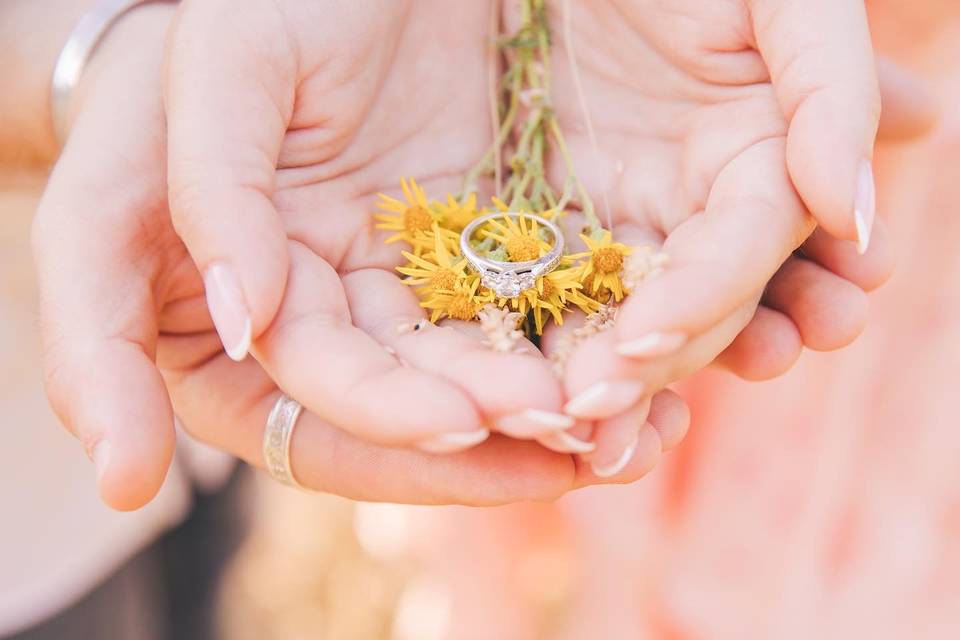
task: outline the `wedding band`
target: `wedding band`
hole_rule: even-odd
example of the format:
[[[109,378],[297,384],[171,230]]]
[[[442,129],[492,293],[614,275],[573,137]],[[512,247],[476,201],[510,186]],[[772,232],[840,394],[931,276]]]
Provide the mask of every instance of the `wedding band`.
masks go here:
[[[535,287],[537,278],[551,272],[559,265],[563,255],[564,239],[562,232],[556,224],[536,214],[522,212],[496,212],[478,217],[465,228],[460,239],[461,252],[473,270],[481,275],[481,284],[495,292],[498,296],[506,298],[515,298],[524,291]],[[478,228],[488,221],[505,216],[518,219],[525,218],[535,221],[550,232],[553,242],[551,250],[545,255],[535,260],[522,262],[497,261],[479,255],[471,244],[471,238]]]
[[[294,430],[302,411],[302,405],[285,394],[281,394],[268,416],[264,433],[262,447],[263,456],[267,470],[274,479],[286,485],[304,488],[297,482],[292,470],[290,458],[291,442]]]

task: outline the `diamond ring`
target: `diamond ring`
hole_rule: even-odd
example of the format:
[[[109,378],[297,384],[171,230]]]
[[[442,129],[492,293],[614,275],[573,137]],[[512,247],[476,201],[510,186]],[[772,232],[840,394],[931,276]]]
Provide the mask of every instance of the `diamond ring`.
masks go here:
[[[524,291],[535,287],[537,278],[553,271],[561,262],[564,246],[564,237],[558,226],[554,223],[538,215],[522,212],[497,212],[477,217],[463,230],[460,240],[461,252],[473,270],[481,275],[481,284],[495,292],[498,296],[506,298],[516,298]],[[485,222],[505,216],[516,219],[525,218],[535,222],[550,233],[553,246],[547,254],[535,260],[519,262],[498,261],[479,255],[470,242],[473,235]]]

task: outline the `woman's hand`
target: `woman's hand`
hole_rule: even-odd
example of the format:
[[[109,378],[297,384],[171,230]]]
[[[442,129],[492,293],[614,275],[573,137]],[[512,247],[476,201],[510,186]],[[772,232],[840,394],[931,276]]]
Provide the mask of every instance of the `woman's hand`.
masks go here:
[[[862,329],[865,313],[863,290],[879,285],[889,273],[893,257],[880,229],[872,252],[858,261],[846,244],[820,231],[804,245],[816,222],[842,239],[856,239],[855,209],[861,212],[859,248],[866,249],[865,228],[871,226],[872,183],[864,178],[864,159],[870,157],[879,109],[874,68],[862,3],[811,3],[783,2],[779,14],[768,2],[705,4],[680,0],[667,4],[616,0],[594,3],[564,3],[553,13],[555,104],[582,177],[597,203],[606,203],[619,239],[627,244],[662,246],[670,261],[661,274],[640,284],[622,306],[616,327],[581,343],[567,361],[565,388],[572,399],[566,410],[581,418],[602,420],[715,360],[746,325],[747,329],[720,359],[747,377],[763,379],[792,365],[802,343],[821,349],[837,348],[851,341]],[[599,430],[593,459],[615,460],[636,438],[636,424]],[[557,330],[545,342],[550,350],[564,330]],[[811,15],[823,23],[819,28],[806,25]],[[584,123],[583,102],[593,125]],[[567,58],[573,42],[575,65]]]
[[[277,141],[293,164],[275,172],[277,217],[258,221],[283,237],[255,232],[257,219],[239,225],[225,213],[243,219],[259,211],[240,200],[235,211],[193,209],[208,195],[258,199],[241,180],[254,174],[241,171],[255,154],[220,146],[225,155],[187,173],[190,142],[207,142],[224,124],[210,121],[173,156],[180,178],[173,188],[181,206],[180,229],[202,250],[226,239],[205,246],[201,229],[217,231],[207,217],[224,224],[222,235],[251,242],[234,245],[237,260],[257,278],[279,277],[266,302],[282,297],[282,309],[253,348],[289,384],[313,398],[312,404],[344,421],[336,425],[306,411],[294,442],[293,463],[301,483],[357,497],[415,502],[492,503],[550,497],[597,479],[570,457],[497,436],[476,451],[449,457],[374,445],[339,427],[345,426],[373,439],[406,442],[451,427],[468,432],[487,426],[569,450],[567,436],[549,437],[558,427],[527,408],[560,409],[559,385],[538,353],[505,356],[485,350],[475,336],[448,327],[401,335],[397,326],[423,317],[415,299],[391,271],[398,258],[373,233],[369,214],[372,193],[406,171],[434,177],[436,185],[446,187],[484,147],[483,126],[460,127],[463,109],[472,108],[466,86],[450,101],[450,77],[477,78],[476,95],[484,95],[483,74],[452,65],[441,82],[412,72],[376,88],[369,83],[390,76],[382,67],[399,50],[415,55],[421,35],[432,31],[427,22],[405,37],[390,30],[406,24],[391,2],[380,16],[390,33],[353,31],[358,56],[316,61],[317,73],[296,86],[310,95],[305,107],[318,124],[296,128]],[[164,478],[174,446],[173,418],[165,381],[183,424],[198,437],[261,465],[260,436],[278,387],[256,361],[232,362],[224,355],[203,299],[203,280],[171,222],[166,200],[166,140],[160,87],[161,45],[170,10],[159,5],[136,10],[116,25],[87,70],[70,139],[53,174],[36,219],[33,235],[40,282],[48,389],[53,407],[94,457],[103,498],[115,508],[135,508],[150,500]],[[176,77],[188,83],[207,73],[267,83],[284,79],[278,61],[249,52],[267,66],[258,77],[242,55],[232,68],[211,52],[215,72],[205,67]],[[232,61],[230,45],[251,32],[222,23],[233,15],[225,4],[207,34],[189,31],[189,5],[173,38],[211,38]],[[259,87],[240,87],[231,107],[253,116],[237,133],[238,140],[260,141]],[[668,391],[657,398],[661,419],[652,422],[670,434],[686,430],[687,412],[681,400]],[[178,87],[170,87],[171,112],[184,116],[234,118],[217,100],[178,112]],[[278,44],[288,25],[263,34],[260,43]],[[630,481],[645,471],[637,464],[610,481]],[[485,38],[477,34],[464,38],[481,55]],[[378,62],[365,55],[390,41]],[[312,163],[298,154],[333,153]],[[382,385],[362,389],[365,374]],[[357,370],[373,363],[392,372]],[[276,6],[262,3],[270,23]],[[418,368],[400,368],[400,358]]]

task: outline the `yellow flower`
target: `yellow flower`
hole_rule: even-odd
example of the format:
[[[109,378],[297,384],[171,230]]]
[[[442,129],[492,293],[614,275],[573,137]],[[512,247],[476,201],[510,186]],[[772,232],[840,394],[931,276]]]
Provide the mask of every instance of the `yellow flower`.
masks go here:
[[[590,251],[568,256],[572,259],[589,258],[582,268],[580,280],[591,295],[596,298],[609,298],[604,289],[609,290],[618,303],[626,293],[622,278],[622,273],[626,257],[632,253],[632,249],[621,243],[612,242],[612,234],[604,229],[599,240],[583,234],[581,236]]]
[[[431,310],[431,322],[435,322],[444,317],[467,321],[474,320],[481,309],[488,303],[493,301],[493,294],[487,289],[481,289],[479,275],[471,274],[459,282],[451,289],[440,289],[434,290],[429,298],[420,304],[423,307]]]
[[[477,209],[476,204],[477,198],[475,193],[471,193],[467,199],[462,203],[457,201],[453,196],[449,196],[446,204],[438,203],[437,207],[440,217],[440,226],[445,229],[459,234],[470,222],[483,213]]]
[[[527,303],[533,311],[535,328],[538,335],[542,334],[546,318],[544,314],[545,311],[550,314],[558,326],[563,324],[562,311],[567,310],[568,303],[572,303],[581,308],[590,308],[597,303],[584,296],[580,291],[582,285],[579,281],[579,269],[572,268],[554,270],[543,277],[538,278],[536,288],[525,291],[521,296],[520,313],[526,313]]]
[[[480,230],[480,234],[492,239],[499,243],[505,252],[507,261],[514,262],[525,262],[538,259],[550,251],[552,245],[543,238],[540,233],[540,227],[535,219],[528,219],[522,215],[516,218],[505,215],[502,223],[496,219],[492,219],[487,222],[487,227]]]
[[[417,250],[422,247],[425,235],[430,232],[437,217],[430,207],[423,189],[412,179],[408,182],[402,179],[401,185],[406,201],[401,201],[384,194],[378,194],[380,200],[377,204],[378,208],[389,213],[383,214],[375,214],[375,219],[379,221],[375,228],[397,232],[384,241],[388,244],[401,240],[406,241]]]
[[[466,276],[466,261],[449,250],[441,234],[436,222],[432,231],[434,244],[432,253],[420,256],[404,251],[403,255],[409,262],[407,266],[397,267],[397,271],[407,276],[403,282],[412,286],[418,287],[421,294],[428,295],[438,290],[454,290],[457,284],[462,282]]]

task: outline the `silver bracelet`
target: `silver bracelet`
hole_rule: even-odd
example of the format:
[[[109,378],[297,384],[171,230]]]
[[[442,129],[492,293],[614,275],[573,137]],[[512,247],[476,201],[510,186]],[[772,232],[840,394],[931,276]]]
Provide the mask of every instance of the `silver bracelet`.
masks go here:
[[[70,101],[88,61],[99,43],[117,20],[132,8],[158,0],[102,0],[80,19],[69,36],[55,64],[51,82],[50,104],[54,130],[59,146],[65,143],[69,128],[69,113]]]

